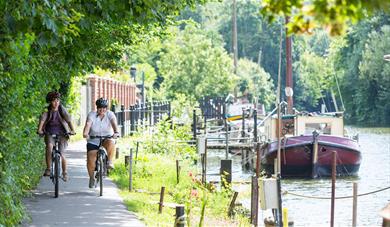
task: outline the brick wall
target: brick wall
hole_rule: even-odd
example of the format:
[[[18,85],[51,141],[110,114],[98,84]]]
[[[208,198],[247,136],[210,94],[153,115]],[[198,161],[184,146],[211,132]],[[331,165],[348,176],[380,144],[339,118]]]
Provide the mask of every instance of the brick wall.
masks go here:
[[[111,107],[111,100],[114,98],[119,101],[119,104],[122,105],[123,104],[127,108],[132,105],[134,105],[137,101],[137,97],[136,93],[138,92],[135,83],[123,83],[112,79],[104,78],[92,75],[88,77],[89,99],[90,104],[89,106],[93,110],[97,109],[96,108],[95,102],[98,98],[103,97],[109,100],[109,104]]]

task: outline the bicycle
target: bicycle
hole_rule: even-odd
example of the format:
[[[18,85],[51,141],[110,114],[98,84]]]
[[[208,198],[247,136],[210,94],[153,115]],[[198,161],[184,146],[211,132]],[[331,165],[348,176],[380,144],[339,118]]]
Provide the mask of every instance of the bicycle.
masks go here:
[[[90,136],[91,139],[98,138],[100,139],[99,144],[99,148],[97,153],[97,157],[95,166],[95,170],[94,174],[96,179],[95,183],[95,187],[96,187],[98,183],[100,187],[99,195],[102,196],[103,194],[103,177],[108,176],[109,172],[107,167],[108,155],[107,151],[103,145],[104,140],[113,138],[113,136]]]
[[[61,157],[61,152],[59,149],[59,142],[60,136],[66,136],[73,135],[70,133],[65,133],[64,135],[50,134],[48,135],[51,136],[54,140],[54,145],[51,154],[50,174],[50,178],[52,181],[54,185],[54,197],[58,199],[59,191],[59,180],[61,173],[62,160]],[[44,134],[40,134],[40,136],[44,136]]]

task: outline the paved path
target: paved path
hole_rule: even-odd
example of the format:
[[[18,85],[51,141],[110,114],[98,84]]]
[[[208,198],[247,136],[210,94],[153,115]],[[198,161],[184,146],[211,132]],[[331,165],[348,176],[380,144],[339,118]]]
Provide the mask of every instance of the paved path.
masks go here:
[[[69,182],[60,181],[60,193],[58,198],[54,198],[54,186],[48,177],[43,177],[37,187],[33,192],[31,197],[25,199],[24,201],[31,219],[23,222],[22,226],[91,226],[144,226],[144,224],[138,220],[136,216],[127,210],[121,198],[118,194],[116,186],[108,179],[104,179],[104,189],[102,198],[98,194],[98,188],[94,189],[88,188],[88,177],[86,167],[86,161],[85,142],[81,141],[69,145],[66,155],[68,163]]]

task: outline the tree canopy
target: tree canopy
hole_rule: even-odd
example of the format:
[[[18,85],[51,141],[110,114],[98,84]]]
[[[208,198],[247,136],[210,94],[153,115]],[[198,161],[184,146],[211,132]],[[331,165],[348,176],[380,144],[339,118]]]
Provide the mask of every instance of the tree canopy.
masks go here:
[[[303,0],[264,0],[262,3],[262,13],[268,17],[272,22],[277,16],[290,17],[290,21],[287,25],[290,33],[312,33],[315,28],[324,28],[332,35],[339,35],[346,32],[347,24],[351,22],[356,23],[356,22],[365,18],[374,12],[384,10],[389,11],[390,7],[390,2],[387,0],[373,0],[369,1],[363,0],[348,0],[340,1],[318,0],[311,0],[307,1]]]

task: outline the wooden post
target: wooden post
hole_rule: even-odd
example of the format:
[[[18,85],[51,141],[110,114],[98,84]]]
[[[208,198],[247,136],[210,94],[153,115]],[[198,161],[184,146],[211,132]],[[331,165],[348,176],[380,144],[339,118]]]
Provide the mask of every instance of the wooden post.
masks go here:
[[[228,159],[229,145],[229,141],[228,143],[229,137],[229,133],[228,128],[227,119],[226,117],[224,122],[225,128],[225,147],[226,145],[225,149],[226,147],[225,152],[225,159]]]
[[[254,226],[258,226],[258,180],[256,176],[252,176],[251,181],[251,216],[250,223],[254,225]]]
[[[337,163],[336,154],[337,156],[336,151],[333,151],[332,154],[332,185],[331,202],[331,215],[330,226],[333,227],[334,227],[334,218],[335,200],[335,191],[336,173]]]
[[[130,149],[129,164],[129,190],[131,193],[132,189],[132,169],[133,153],[133,149]]]
[[[119,155],[120,151],[119,153],[120,149],[119,147],[116,148],[115,159],[118,159],[119,157]]]
[[[179,184],[180,178],[179,180],[180,176],[180,171],[179,160],[176,160],[176,166],[177,180],[177,184]]]
[[[246,169],[245,168],[246,153],[246,149],[241,148],[241,158],[242,170]]]
[[[232,199],[229,206],[228,212],[228,216],[230,217],[234,215],[234,211],[233,213],[235,206],[235,202],[237,198],[238,194],[239,193],[235,191]]]
[[[164,199],[165,187],[161,187],[160,197],[159,208],[159,214],[163,213],[162,212],[163,205]]]
[[[277,175],[277,182],[278,198],[278,225],[281,227],[283,226],[283,222],[282,213],[283,209],[282,205],[281,188],[281,175],[279,172]]]
[[[180,206],[176,206],[176,217],[174,226],[177,227],[184,227],[185,225],[184,207],[183,205],[178,205]]]
[[[255,110],[257,109],[253,110],[254,124],[254,129],[253,134],[254,138],[254,142],[257,142],[258,141],[257,136],[258,138],[257,133],[257,110]]]
[[[319,135],[317,131],[313,131],[313,146],[312,169],[312,177],[313,179],[318,177],[317,171],[318,159],[318,137]]]
[[[202,184],[205,184],[206,180],[206,175],[205,160],[205,154],[203,153],[201,153],[201,158],[202,174]]]
[[[197,125],[196,116],[196,111],[194,108],[193,113],[193,140],[196,141],[197,134],[197,130],[196,123]]]
[[[258,143],[255,143],[256,157],[257,157],[256,160],[256,177],[258,178],[260,177],[260,173],[261,163],[260,164],[261,159],[260,148],[260,143],[256,142]]]
[[[220,171],[222,186],[226,188],[231,184],[232,178],[232,160],[221,160],[221,167]]]
[[[138,155],[139,147],[139,141],[137,141],[136,146],[136,152],[135,159],[135,163],[136,165]]]
[[[129,155],[125,155],[124,159],[125,161],[125,166],[126,168],[129,164],[130,160],[130,156]]]
[[[205,142],[204,147],[205,145],[204,154],[204,182],[202,183],[206,184],[207,180],[207,138],[205,138]]]
[[[246,109],[242,108],[242,126],[241,135],[242,139],[241,142],[244,143],[245,141],[244,142],[245,132],[245,110]]]
[[[122,137],[126,136],[125,133],[125,126],[126,122],[125,117],[125,106],[123,105],[121,105],[121,124],[122,126],[121,131],[121,135]]]
[[[357,225],[357,200],[358,188],[358,184],[355,182],[353,182],[353,208],[352,223],[352,227],[356,227]]]

